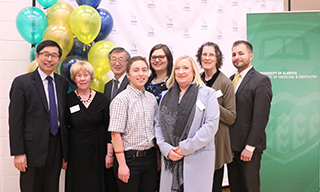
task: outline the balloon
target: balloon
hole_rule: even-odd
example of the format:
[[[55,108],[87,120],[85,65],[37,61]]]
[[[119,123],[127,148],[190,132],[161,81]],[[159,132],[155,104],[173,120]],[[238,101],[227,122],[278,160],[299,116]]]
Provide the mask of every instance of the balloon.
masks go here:
[[[58,1],[56,0],[37,0],[40,5],[42,5],[42,6],[47,8],[52,6],[53,5]]]
[[[60,72],[61,76],[65,77],[69,82],[69,86],[74,89],[78,88],[77,87],[76,83],[72,80],[71,81],[70,69],[73,64],[79,61],[85,61],[85,59],[79,56],[71,56],[67,57],[61,61],[58,67],[60,67]]]
[[[74,36],[74,44],[71,50],[68,55],[69,56],[73,55],[77,55],[82,57],[86,59],[88,59],[88,53],[90,49],[94,43],[94,42],[89,44],[85,44],[83,43]]]
[[[30,56],[29,59],[30,57],[30,62],[34,61],[36,58],[35,57],[36,53],[36,49],[38,45],[37,45],[33,47],[32,48],[30,52]]]
[[[106,83],[110,80],[108,75],[106,73],[105,75],[101,77],[97,77],[95,74],[95,77],[91,83],[90,85],[91,89],[93,89],[100,92],[104,92],[104,88]]]
[[[64,1],[59,1],[56,3],[48,9],[47,14],[48,21],[48,25],[50,25],[54,23],[63,23],[69,26],[70,28],[69,20],[70,22],[70,16],[74,9],[70,4]]]
[[[101,28],[99,33],[94,41],[98,42],[97,41],[105,39],[110,33],[112,31],[113,25],[113,19],[111,15],[107,10],[102,8],[98,8],[97,10],[100,16],[101,20]]]
[[[82,42],[86,44],[91,43],[97,36],[100,30],[101,26],[101,21],[99,13],[92,7],[87,5],[82,5],[78,7],[72,12],[72,13],[70,17],[70,26],[72,31],[78,39]]]
[[[38,64],[37,60],[33,60],[28,67],[27,72],[28,73],[32,72],[37,69],[38,65]],[[54,69],[54,72],[58,74],[58,69],[56,69],[58,68]]]
[[[95,8],[97,8],[101,2],[101,0],[76,0],[77,4],[80,5],[87,5],[91,6]]]
[[[18,31],[23,38],[27,41],[32,44],[37,44],[41,42],[43,38],[43,34],[48,25],[47,18],[46,20],[46,16],[39,8],[33,7],[26,7],[19,12],[16,19],[16,26]]]
[[[73,35],[69,27],[66,25],[62,23],[54,23],[49,26],[48,26],[43,35],[43,39],[46,40],[52,40],[58,43],[62,49],[62,54],[61,58],[64,58],[69,53],[72,48],[74,40],[73,37]]]
[[[109,52],[115,47],[112,43],[108,41],[103,40],[94,44],[91,48],[88,54],[88,60],[92,65],[95,70],[95,78],[98,79],[102,79],[102,77],[110,71],[110,68],[108,56]]]

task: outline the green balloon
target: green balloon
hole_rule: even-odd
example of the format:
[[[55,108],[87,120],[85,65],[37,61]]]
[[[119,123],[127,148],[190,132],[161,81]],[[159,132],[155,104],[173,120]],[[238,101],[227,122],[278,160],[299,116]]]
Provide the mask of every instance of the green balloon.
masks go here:
[[[45,14],[38,8],[34,7],[26,7],[19,12],[16,19],[16,26],[21,36],[27,41],[32,44],[37,44],[41,42],[43,38],[43,34],[48,25],[47,19]]]

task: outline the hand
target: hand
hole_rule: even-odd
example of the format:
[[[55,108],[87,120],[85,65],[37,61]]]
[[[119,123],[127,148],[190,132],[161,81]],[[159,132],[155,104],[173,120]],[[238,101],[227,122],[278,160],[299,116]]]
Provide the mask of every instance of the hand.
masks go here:
[[[66,170],[67,168],[67,163],[63,157],[62,168],[62,169]]]
[[[250,151],[246,149],[244,149],[241,154],[240,159],[243,161],[251,161],[252,155],[253,157],[253,152]]]
[[[180,147],[180,146],[176,147],[173,148],[174,152],[175,152],[181,156],[185,156],[184,155],[181,150]]]
[[[108,155],[106,155],[105,160],[105,165],[107,169],[111,168],[113,165],[114,157],[112,157]]]
[[[179,154],[176,152],[178,149],[178,147],[173,147],[169,153],[168,156],[169,159],[173,161],[177,161],[183,158],[184,155]]]
[[[25,172],[27,167],[27,158],[25,154],[21,155],[18,155],[14,156],[14,164],[17,169],[22,172]]]
[[[129,179],[130,175],[130,171],[127,165],[121,165],[123,166],[119,166],[118,171],[118,178],[124,182],[125,183],[127,183]]]

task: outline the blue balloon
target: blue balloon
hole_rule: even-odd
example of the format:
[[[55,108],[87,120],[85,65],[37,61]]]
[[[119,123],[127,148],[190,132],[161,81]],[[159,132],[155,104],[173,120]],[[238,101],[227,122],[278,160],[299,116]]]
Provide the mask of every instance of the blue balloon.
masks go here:
[[[104,40],[111,32],[113,27],[113,19],[111,15],[107,10],[102,8],[98,8],[97,10],[100,16],[101,20],[101,28],[99,33],[94,41],[96,42],[100,40]]]
[[[74,44],[71,50],[68,55],[69,56],[77,55],[82,57],[86,59],[88,59],[88,53],[90,49],[94,43],[95,42],[89,43],[91,44],[86,44],[82,42],[79,40],[74,36]]]
[[[77,87],[76,83],[72,80],[71,79],[70,69],[73,64],[79,61],[83,61],[87,60],[82,57],[78,56],[70,56],[65,58],[61,61],[60,72],[61,76],[65,77],[69,82],[69,86],[73,89],[76,89]]]
[[[79,6],[83,5],[87,5],[91,6],[96,9],[99,5],[101,2],[101,0],[76,0],[76,1]]]

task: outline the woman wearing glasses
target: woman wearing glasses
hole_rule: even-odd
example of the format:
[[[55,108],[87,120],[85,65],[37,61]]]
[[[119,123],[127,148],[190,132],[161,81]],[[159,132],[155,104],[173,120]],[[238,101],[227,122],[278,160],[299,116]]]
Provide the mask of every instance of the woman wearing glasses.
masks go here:
[[[201,75],[202,79],[207,86],[211,87],[216,90],[218,103],[219,103],[220,115],[219,128],[215,136],[216,153],[215,168],[213,187],[213,192],[222,192],[222,184],[224,167],[223,167],[225,163],[230,163],[233,158],[233,153],[231,147],[229,132],[229,126],[233,124],[235,120],[236,116],[235,105],[235,96],[234,89],[232,83],[229,78],[224,75],[219,69],[223,63],[223,56],[218,45],[212,42],[207,42],[202,45],[198,50],[196,57],[204,71]]]
[[[172,70],[173,62],[173,58],[170,50],[167,45],[161,44],[156,44],[151,50],[149,56],[149,61],[151,72],[151,74],[145,86],[145,89],[155,95],[156,98],[159,104],[161,97],[162,90],[163,91],[167,90],[166,83],[166,82],[170,75]]]

